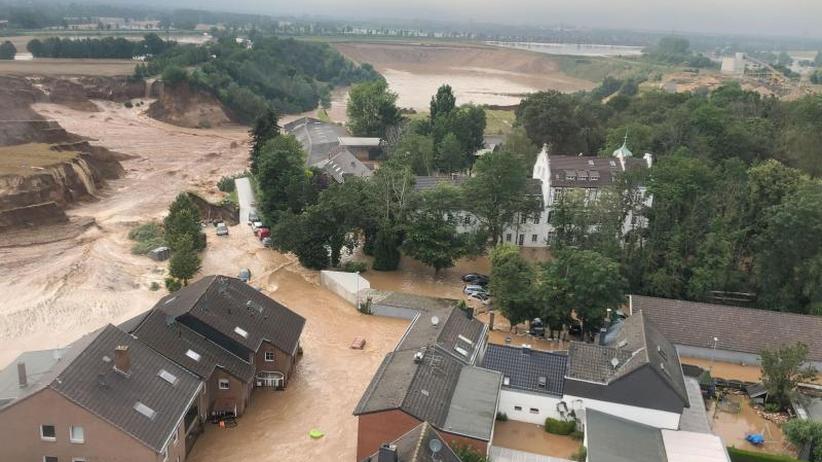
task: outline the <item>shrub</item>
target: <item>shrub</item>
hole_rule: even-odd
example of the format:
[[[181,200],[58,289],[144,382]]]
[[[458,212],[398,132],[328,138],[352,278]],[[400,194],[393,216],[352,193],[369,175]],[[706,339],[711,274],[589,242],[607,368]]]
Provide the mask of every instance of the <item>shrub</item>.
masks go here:
[[[123,106],[130,109],[134,107],[133,103],[130,101],[126,101]]]
[[[550,417],[546,419],[544,428],[546,432],[559,435],[569,435],[573,433],[576,429],[576,422],[572,420],[565,421],[554,419]]]
[[[497,412],[496,419],[498,421],[504,422],[508,421],[508,417],[506,413],[502,412]]]
[[[789,456],[749,451],[733,448],[735,447],[727,447],[731,462],[800,462],[799,460]]]
[[[165,279],[165,286],[167,290],[171,293],[175,292],[181,288],[182,286],[182,282],[174,278],[170,277],[169,277]]]
[[[342,264],[339,269],[342,271],[347,272],[354,273],[359,272],[361,273],[367,271],[368,265],[366,262],[352,261],[347,261]]]
[[[162,73],[162,80],[168,84],[173,86],[181,82],[187,81],[189,76],[187,71],[183,68],[175,65],[170,66],[165,68],[165,69]]]
[[[152,250],[158,247],[165,245],[162,226],[155,222],[150,222],[138,226],[128,232],[128,238],[137,242],[130,248],[133,255],[145,255]]]
[[[775,413],[780,411],[781,410],[781,406],[777,403],[765,403],[764,408],[765,411],[771,413]]]
[[[585,462],[587,459],[587,448],[584,446],[580,446],[578,450],[570,456],[573,461],[580,462]]]
[[[160,286],[158,282],[154,281],[152,281],[149,287],[150,290],[152,291],[156,291],[160,289]]]
[[[582,441],[584,438],[584,432],[578,430],[574,430],[570,435],[573,439],[580,441]]]

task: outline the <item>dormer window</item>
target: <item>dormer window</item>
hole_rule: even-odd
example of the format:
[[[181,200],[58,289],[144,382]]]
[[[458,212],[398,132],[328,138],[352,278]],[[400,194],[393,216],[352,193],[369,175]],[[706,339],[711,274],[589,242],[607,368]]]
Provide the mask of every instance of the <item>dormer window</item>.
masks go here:
[[[595,170],[589,172],[589,177],[590,181],[598,181],[600,177],[599,172]]]
[[[572,181],[576,180],[576,172],[572,170],[566,170],[565,173],[565,177],[566,181]]]

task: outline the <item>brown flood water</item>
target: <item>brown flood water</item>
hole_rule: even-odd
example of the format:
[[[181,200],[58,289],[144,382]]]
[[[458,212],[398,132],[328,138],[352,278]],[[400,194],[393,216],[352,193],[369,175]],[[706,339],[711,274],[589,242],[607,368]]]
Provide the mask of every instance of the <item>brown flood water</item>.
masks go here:
[[[717,409],[716,402],[712,401],[709,406],[708,413],[712,429],[715,434],[721,437],[724,444],[740,449],[778,454],[796,455],[790,444],[786,442],[783,434],[778,425],[759,416],[749,403],[746,397],[741,395],[728,395],[728,399],[741,405],[740,412],[735,414]],[[761,446],[755,446],[745,440],[746,434],[757,433],[764,435],[765,443]]]
[[[535,424],[508,420],[504,422],[496,422],[492,444],[495,446],[567,459],[582,445],[581,441],[576,440],[569,436],[554,435],[546,432],[543,427]]]

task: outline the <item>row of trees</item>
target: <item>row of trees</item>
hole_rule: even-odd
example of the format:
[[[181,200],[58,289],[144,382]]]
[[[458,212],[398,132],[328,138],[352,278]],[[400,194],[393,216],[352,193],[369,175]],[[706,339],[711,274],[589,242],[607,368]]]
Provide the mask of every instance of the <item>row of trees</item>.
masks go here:
[[[36,58],[82,58],[105,59],[131,59],[136,56],[151,56],[158,55],[176,44],[162,40],[156,33],[145,34],[143,41],[134,41],[119,37],[113,37],[77,39],[54,37],[50,37],[43,40],[33,38],[27,45],[27,49]]]
[[[252,122],[270,106],[279,113],[296,113],[316,108],[319,104],[330,105],[330,91],[334,86],[382,79],[370,65],[357,65],[345,58],[328,44],[270,37],[264,37],[253,34],[253,48],[249,49],[235,42],[234,37],[222,37],[215,43],[203,45],[184,45],[173,47],[150,60],[148,64],[136,67],[135,74],[139,77],[173,74],[179,76],[193,85],[217,96],[241,122]],[[189,67],[196,67],[190,72],[184,70]]]

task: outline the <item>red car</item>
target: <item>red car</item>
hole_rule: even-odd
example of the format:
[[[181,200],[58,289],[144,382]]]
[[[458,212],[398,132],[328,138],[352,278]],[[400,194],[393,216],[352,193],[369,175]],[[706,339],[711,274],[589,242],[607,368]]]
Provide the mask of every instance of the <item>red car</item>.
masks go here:
[[[255,235],[261,240],[265,238],[266,237],[270,237],[271,232],[269,228],[265,227],[260,227],[255,230]]]

